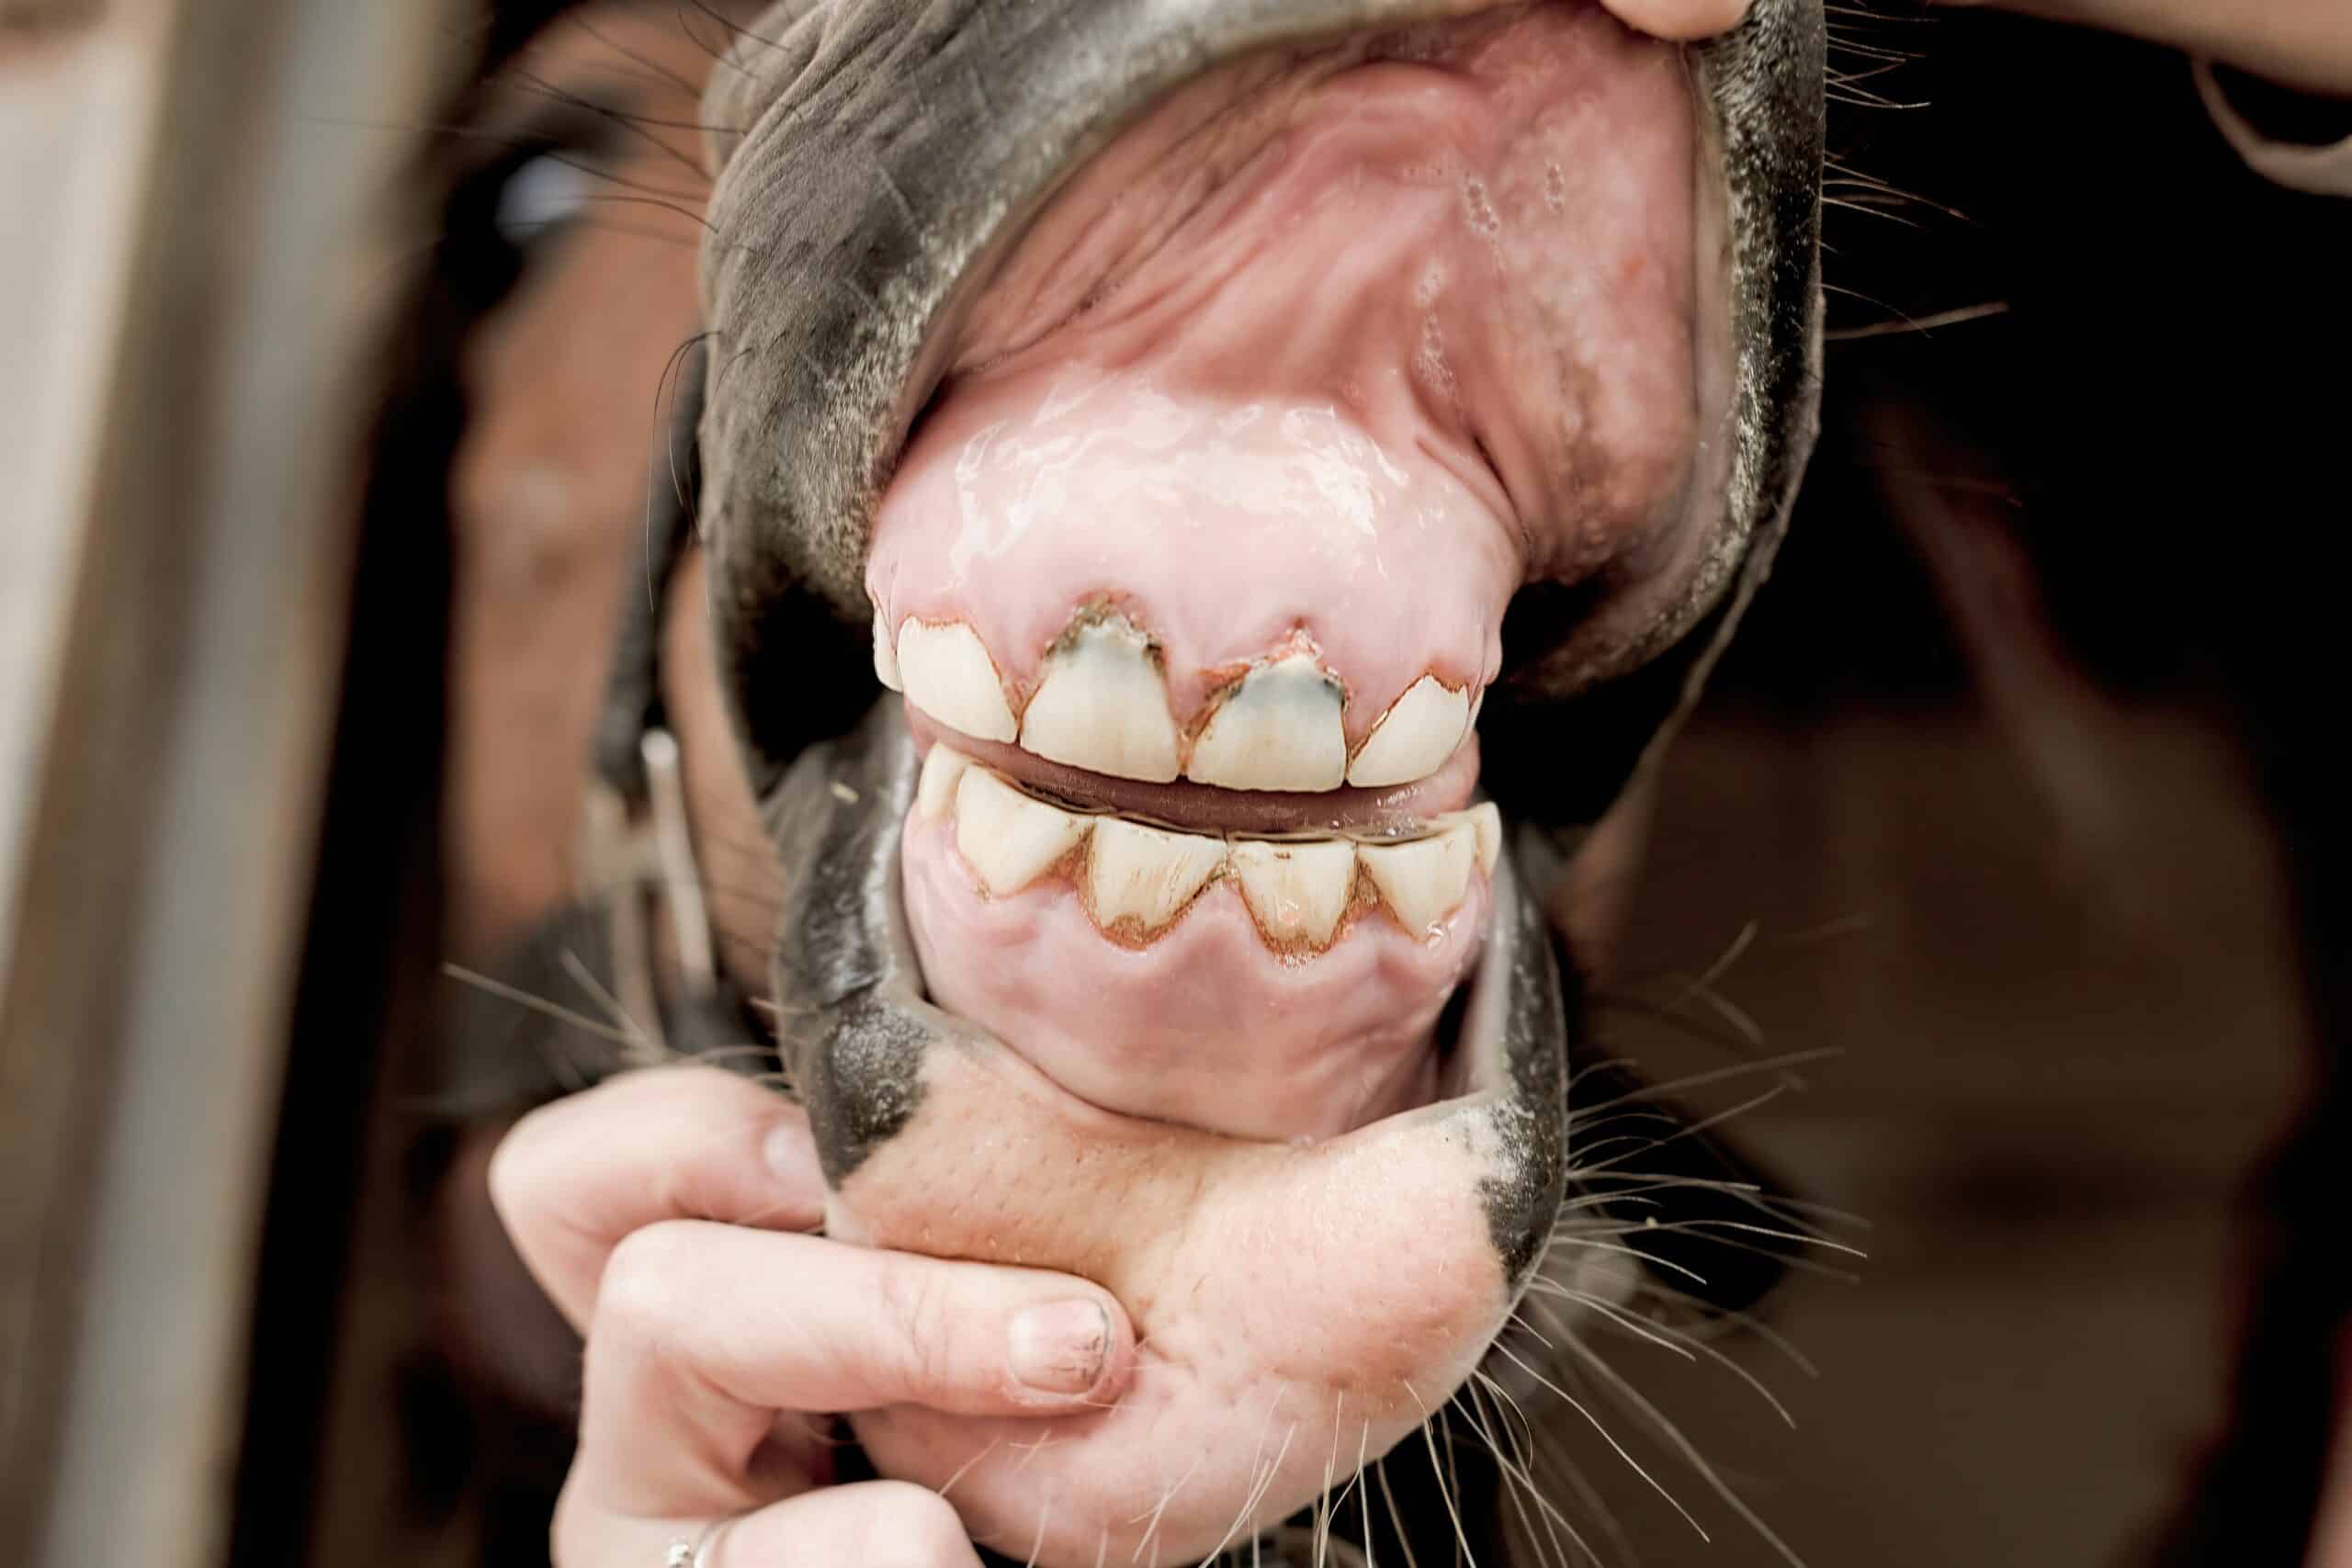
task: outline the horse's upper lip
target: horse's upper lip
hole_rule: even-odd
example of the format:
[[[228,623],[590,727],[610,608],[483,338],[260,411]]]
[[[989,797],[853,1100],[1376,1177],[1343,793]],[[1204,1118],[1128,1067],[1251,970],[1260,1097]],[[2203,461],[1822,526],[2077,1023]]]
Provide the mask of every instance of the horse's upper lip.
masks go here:
[[[704,271],[713,333],[702,516],[714,554],[718,629],[762,785],[811,736],[809,705],[775,701],[815,656],[807,621],[824,608],[869,623],[863,571],[876,492],[952,355],[955,323],[1054,190],[1143,107],[1218,63],[1258,50],[1484,9],[1454,0],[1303,0],[1279,6],[1220,0],[1178,8],[1045,4],[978,26],[979,0],[927,8],[920,30],[840,1],[777,24],[716,78],[709,119],[745,130],[728,138]],[[1819,130],[1820,12],[1809,0],[1764,0],[1735,33],[1691,51],[1710,142],[1736,118],[1737,156],[1723,168],[1728,208],[1703,243],[1730,261],[1720,312],[1738,354],[1729,400],[1742,424],[1713,448],[1729,457],[1728,486],[1696,575],[1608,650],[1584,648],[1551,660],[1566,626],[1554,621],[1513,649],[1510,701],[1487,703],[1487,726],[1555,725],[1556,706],[1577,683],[1657,654],[1736,587],[1750,540],[1774,532],[1809,439],[1817,297],[1813,242]],[[1539,812],[1605,799],[1679,693],[1672,680],[1637,704],[1607,703],[1609,723],[1586,726],[1572,788],[1555,776],[1489,781]],[[1487,745],[1489,775],[1502,754],[1515,772],[1529,748]]]

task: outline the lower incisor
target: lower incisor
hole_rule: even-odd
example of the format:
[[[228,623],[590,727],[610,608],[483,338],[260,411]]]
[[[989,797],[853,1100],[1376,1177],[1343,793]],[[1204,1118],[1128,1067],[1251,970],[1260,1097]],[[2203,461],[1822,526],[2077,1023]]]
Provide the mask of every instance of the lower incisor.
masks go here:
[[[925,758],[914,813],[924,823],[953,815],[956,848],[982,891],[991,897],[1011,897],[1065,865],[1098,929],[1124,938],[1147,940],[1174,923],[1204,891],[1220,880],[1231,880],[1268,944],[1285,952],[1319,952],[1337,938],[1351,906],[1361,902],[1385,908],[1408,933],[1430,938],[1467,897],[1474,867],[1491,871],[1499,841],[1499,819],[1490,803],[1439,818],[1419,838],[1360,843],[1345,838],[1283,840],[1231,839],[1170,830],[1114,817],[1073,812],[1028,795],[1006,779],[940,743]]]

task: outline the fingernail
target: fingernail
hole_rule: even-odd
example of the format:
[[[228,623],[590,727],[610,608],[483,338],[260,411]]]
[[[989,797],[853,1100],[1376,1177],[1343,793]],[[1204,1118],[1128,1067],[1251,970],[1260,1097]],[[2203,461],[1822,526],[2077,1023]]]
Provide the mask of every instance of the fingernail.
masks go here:
[[[783,1183],[796,1192],[820,1197],[826,1190],[812,1138],[807,1129],[796,1123],[786,1123],[773,1130],[764,1140],[763,1151],[767,1166]]]
[[[1091,1299],[1079,1298],[1027,1308],[1013,1320],[1010,1331],[1009,1363],[1015,1379],[1037,1392],[1062,1394],[1082,1393],[1093,1387],[1102,1375],[1109,1347],[1110,1326],[1104,1309]]]

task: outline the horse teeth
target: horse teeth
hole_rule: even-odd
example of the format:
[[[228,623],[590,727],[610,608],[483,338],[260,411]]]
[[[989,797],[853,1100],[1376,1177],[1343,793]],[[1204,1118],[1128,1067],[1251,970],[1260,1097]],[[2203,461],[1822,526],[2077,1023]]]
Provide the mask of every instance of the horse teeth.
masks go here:
[[[1429,837],[1401,843],[1359,846],[1357,857],[1377,890],[1408,934],[1422,935],[1432,932],[1442,919],[1463,903],[1467,892],[1472,867],[1478,858],[1476,829],[1472,822],[1458,814],[1443,829]]]
[[[960,781],[972,763],[968,757],[944,743],[933,743],[924,759],[918,783],[915,807],[921,820],[934,821],[947,814],[956,801]]]
[[[896,651],[881,612],[877,608],[873,622],[873,662],[876,678],[884,687],[895,692],[902,692],[904,688]]]
[[[1375,725],[1347,771],[1347,783],[1359,786],[1384,786],[1408,783],[1434,773],[1457,750],[1467,729],[1471,703],[1467,688],[1449,688],[1425,674],[1409,686]]]
[[[1108,931],[1123,920],[1134,920],[1148,936],[1170,924],[1227,861],[1227,846],[1221,839],[1165,831],[1118,819],[1103,819],[1096,825],[1091,845],[1086,882],[1096,923]]]
[[[981,767],[967,767],[956,786],[956,845],[989,894],[1001,897],[1018,892],[1062,860],[1086,838],[1094,819],[1069,813],[1028,796],[1003,779]]]
[[[939,723],[975,739],[1003,742],[1013,740],[1017,727],[994,663],[976,633],[961,621],[934,625],[910,618],[899,627],[896,660],[908,702]]]
[[[1484,802],[1464,813],[1472,828],[1476,841],[1477,860],[1482,871],[1491,876],[1499,857],[1501,840],[1501,821],[1498,806],[1491,802]]]
[[[1357,852],[1351,843],[1337,840],[1299,842],[1245,840],[1231,845],[1230,863],[1235,880],[1260,927],[1269,940],[1283,944],[1300,942],[1317,948],[1329,944],[1353,892]]]
[[[1338,788],[1345,780],[1348,760],[1342,726],[1343,689],[1311,656],[1299,653],[1251,669],[1215,711],[1195,742],[1185,775],[1195,782],[1233,789],[1317,792]]]
[[[1267,941],[1283,950],[1329,947],[1355,897],[1360,866],[1372,891],[1414,937],[1435,935],[1440,923],[1465,902],[1474,867],[1492,874],[1500,852],[1499,812],[1490,802],[1434,819],[1426,837],[1401,841],[1234,839],[1160,829],[1121,818],[1074,813],[1040,799],[946,744],[934,744],[923,759],[913,807],[917,820],[933,821],[953,813],[956,847],[986,893],[999,897],[1018,892],[1067,862],[1097,928],[1153,937],[1176,920],[1221,875],[1232,884]]]
[[[1046,659],[1044,676],[1023,715],[1019,744],[1033,754],[1112,776],[1161,783],[1176,780],[1179,773],[1177,731],[1170,712],[1164,680],[1148,638],[1122,617],[1094,619],[1073,629]]]

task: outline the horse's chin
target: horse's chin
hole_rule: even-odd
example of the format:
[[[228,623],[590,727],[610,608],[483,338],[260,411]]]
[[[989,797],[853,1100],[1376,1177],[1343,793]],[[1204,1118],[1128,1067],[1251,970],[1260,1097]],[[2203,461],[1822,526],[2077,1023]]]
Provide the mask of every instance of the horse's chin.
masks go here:
[[[921,812],[918,760],[893,704],[885,703],[852,739],[820,748],[795,768],[769,807],[778,835],[807,853],[778,965],[777,990],[833,1192],[827,1228],[845,1240],[1072,1272],[1104,1283],[1125,1303],[1137,1332],[1135,1385],[1111,1408],[1042,1423],[987,1421],[904,1406],[856,1415],[855,1434],[882,1473],[948,1488],[978,1540],[1043,1563],[1197,1560],[1275,1524],[1420,1427],[1470,1375],[1495,1339],[1548,1240],[1565,1169],[1564,1010],[1546,928],[1500,846],[1487,875],[1493,903],[1483,950],[1442,1032],[1424,1100],[1318,1141],[1241,1138],[1111,1111],[1069,1090],[1011,1045],[933,1004],[908,925],[899,819]]]

